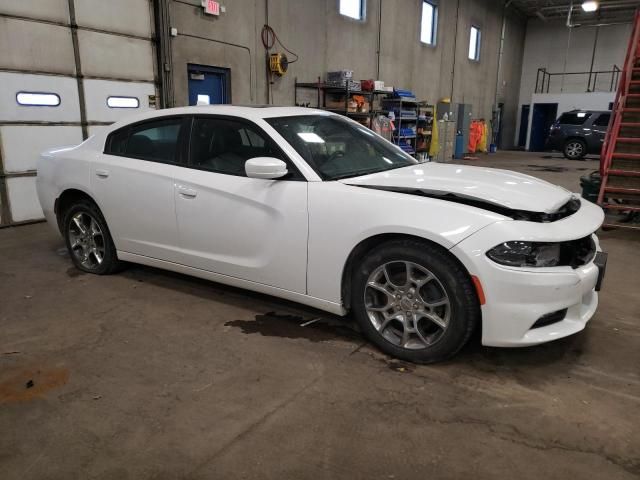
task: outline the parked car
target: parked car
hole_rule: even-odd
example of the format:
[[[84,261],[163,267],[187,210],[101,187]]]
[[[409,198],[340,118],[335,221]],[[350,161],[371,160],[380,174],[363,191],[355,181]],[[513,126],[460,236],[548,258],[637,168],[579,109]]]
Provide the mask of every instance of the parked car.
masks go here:
[[[312,109],[283,107],[202,106],[153,111],[113,125],[76,147],[47,151],[38,161],[37,191],[46,219],[62,233],[74,265],[87,273],[106,274],[117,271],[124,261],[153,266],[281,297],[340,315],[353,314],[365,336],[386,353],[413,362],[434,362],[452,356],[466,343],[475,327],[482,327],[482,344],[496,346],[525,346],[546,342],[581,331],[595,312],[606,259],[594,234],[603,221],[603,210],[564,189],[526,175],[501,170],[449,164],[421,163],[367,128],[340,115]]]
[[[567,159],[576,160],[582,159],[588,154],[600,154],[610,119],[611,115],[610,111],[575,110],[563,113],[551,127],[549,135],[546,141],[545,149],[561,151]]]

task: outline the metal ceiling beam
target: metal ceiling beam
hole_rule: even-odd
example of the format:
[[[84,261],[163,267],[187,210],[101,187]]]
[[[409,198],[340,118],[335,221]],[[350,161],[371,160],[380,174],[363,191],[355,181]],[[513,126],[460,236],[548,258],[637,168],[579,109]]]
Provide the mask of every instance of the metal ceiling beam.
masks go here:
[[[569,9],[570,3],[565,0],[557,2],[550,0],[514,0],[514,5],[523,13],[531,17],[543,15],[546,19],[553,18],[564,17]],[[595,14],[602,20],[614,16],[619,17],[623,15],[631,16],[634,10],[640,6],[640,0],[613,0],[609,1],[601,1],[599,11]],[[576,2],[573,14],[582,17],[586,15],[593,16],[593,13],[586,13],[581,10]]]

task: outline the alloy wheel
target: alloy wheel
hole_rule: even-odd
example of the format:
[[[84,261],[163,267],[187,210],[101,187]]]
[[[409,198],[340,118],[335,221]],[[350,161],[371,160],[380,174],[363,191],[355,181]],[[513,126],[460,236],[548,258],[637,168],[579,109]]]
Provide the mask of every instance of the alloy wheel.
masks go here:
[[[105,241],[104,234],[97,221],[89,214],[85,212],[79,212],[72,216],[68,229],[68,233],[70,249],[72,254],[82,266],[88,270],[93,270],[99,267],[103,262],[105,255]]]
[[[583,152],[583,145],[579,142],[572,142],[567,145],[566,150],[567,156],[568,156],[572,158],[577,158],[582,156]]]
[[[430,347],[439,341],[449,326],[451,314],[451,302],[442,284],[435,275],[425,268],[415,263],[406,261],[395,261],[381,265],[369,275],[364,293],[365,308],[370,322],[382,337],[397,347],[416,350]]]

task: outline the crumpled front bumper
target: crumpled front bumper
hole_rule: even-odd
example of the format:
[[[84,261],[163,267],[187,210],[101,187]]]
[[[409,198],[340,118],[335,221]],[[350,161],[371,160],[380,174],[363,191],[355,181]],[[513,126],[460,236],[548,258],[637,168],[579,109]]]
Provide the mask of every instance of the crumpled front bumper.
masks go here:
[[[591,263],[572,271],[536,273],[531,271],[519,271],[498,265],[486,258],[486,264],[481,268],[479,277],[484,289],[486,303],[482,308],[483,323],[482,344],[492,346],[527,346],[546,342],[567,336],[582,330],[595,312],[598,304],[598,294],[595,290],[599,267]],[[564,309],[568,309],[565,318],[559,322],[536,328],[531,328],[542,316]]]
[[[598,294],[595,290],[600,268],[592,261],[573,270],[570,266],[542,268],[524,268],[503,266],[492,261],[486,255],[486,251],[503,242],[516,240],[548,242],[573,240],[587,236],[599,228],[603,219],[602,209],[583,200],[582,205],[577,213],[560,221],[545,223],[510,221],[497,222],[483,229],[454,246],[451,250],[465,265],[471,274],[478,277],[482,286],[486,301],[482,308],[482,344],[490,346],[512,347],[535,345],[571,335],[582,330],[595,313],[598,303]],[[532,328],[541,317],[567,308],[565,319],[545,326]],[[594,234],[596,245],[600,251],[598,240]]]

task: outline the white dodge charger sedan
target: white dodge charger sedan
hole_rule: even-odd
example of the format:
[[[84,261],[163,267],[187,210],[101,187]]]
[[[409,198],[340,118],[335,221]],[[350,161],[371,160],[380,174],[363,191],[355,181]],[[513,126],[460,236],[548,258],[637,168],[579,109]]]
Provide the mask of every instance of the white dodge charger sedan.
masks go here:
[[[47,220],[62,233],[74,264],[83,271],[99,274],[115,273],[123,261],[145,264],[281,297],[340,315],[351,312],[366,337],[386,353],[405,360],[424,363],[447,359],[465,344],[476,326],[482,329],[482,344],[494,346],[530,346],[580,332],[595,312],[606,260],[594,233],[603,222],[603,210],[564,189],[529,176],[507,171],[450,164],[420,163],[368,129],[342,116],[314,109],[282,107],[197,106],[156,111],[121,121],[75,147],[44,152],[38,162],[38,195]]]

